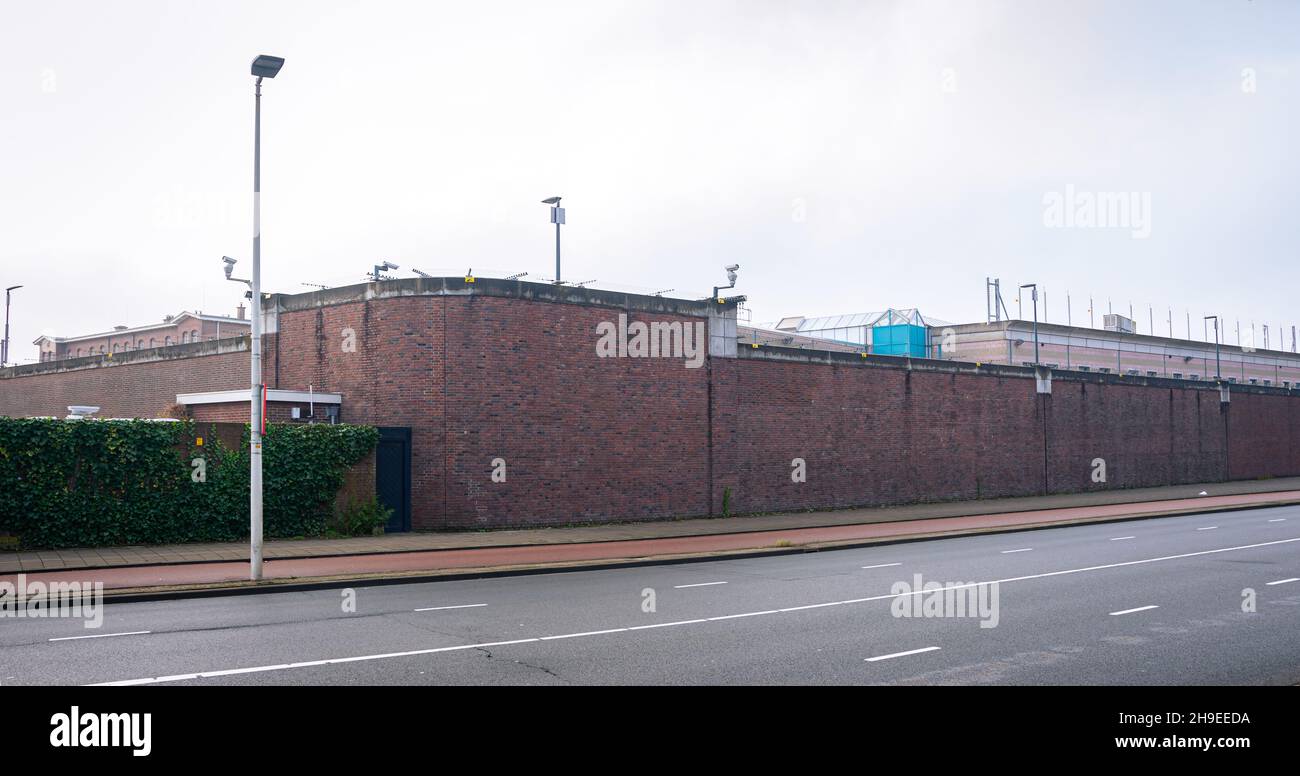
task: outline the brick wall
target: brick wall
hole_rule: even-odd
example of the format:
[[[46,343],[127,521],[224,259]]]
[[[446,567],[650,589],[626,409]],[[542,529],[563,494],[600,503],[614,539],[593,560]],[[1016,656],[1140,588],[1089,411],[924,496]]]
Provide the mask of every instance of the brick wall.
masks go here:
[[[69,405],[101,406],[97,417],[151,418],[163,416],[179,393],[236,389],[248,386],[250,367],[246,339],[179,345],[107,356],[98,356],[28,365],[0,370],[0,415],[65,417]]]
[[[633,519],[708,512],[706,369],[687,369],[679,359],[596,358],[597,324],[618,319],[690,322],[703,319],[682,315],[473,295],[451,296],[407,296],[349,301],[325,307],[280,312],[276,344],[269,354],[281,386],[299,388],[307,384],[344,395],[343,414],[348,422],[412,428],[412,526],[418,529],[564,523],[610,519]],[[506,482],[491,482],[492,461],[505,459]],[[355,351],[343,348],[348,336],[355,337]]]
[[[1249,414],[1254,411],[1250,406],[1239,407],[1237,400],[1248,395],[1235,393],[1230,408],[1221,408],[1217,388],[1200,389],[1118,384],[1101,380],[1066,380],[1054,379],[1052,395],[1042,398],[1047,409],[1045,434],[1047,479],[1050,492],[1069,492],[1103,488],[1142,487],[1224,480],[1227,476],[1227,414]],[[1100,457],[1105,463],[1106,483],[1093,482],[1093,461]],[[1300,399],[1281,397],[1299,412]]]
[[[775,348],[741,349],[738,358],[713,358],[701,369],[686,369],[681,359],[596,358],[597,325],[626,313],[631,321],[700,322],[712,308],[706,303],[502,282],[469,284],[436,279],[372,284],[278,299],[264,360],[270,387],[340,393],[345,422],[412,428],[412,525],[417,529],[471,528],[678,517],[720,513],[725,491],[733,513],[996,497],[1300,474],[1300,395],[1284,390],[1235,386],[1229,406],[1221,407],[1217,389],[1169,380],[1058,373],[1050,396],[1038,395],[1029,369]],[[153,416],[183,392],[244,388],[248,379],[246,350],[22,373],[25,367],[0,373],[0,414],[65,414],[67,403],[101,404],[104,416]],[[243,405],[195,406],[196,419],[244,422]],[[805,459],[807,482],[791,482],[791,461]],[[506,482],[491,481],[494,458],[505,458]],[[1107,482],[1093,482],[1093,459],[1106,460]]]
[[[753,356],[735,360],[714,359],[715,511],[720,511],[723,488],[731,488],[730,507],[743,512],[825,508],[1003,496],[1038,492],[1042,485],[1041,415],[1035,401],[1033,380],[950,373],[921,373],[897,368],[852,362],[819,363],[812,359],[773,361]],[[806,482],[794,483],[792,460],[801,457],[806,464]]]

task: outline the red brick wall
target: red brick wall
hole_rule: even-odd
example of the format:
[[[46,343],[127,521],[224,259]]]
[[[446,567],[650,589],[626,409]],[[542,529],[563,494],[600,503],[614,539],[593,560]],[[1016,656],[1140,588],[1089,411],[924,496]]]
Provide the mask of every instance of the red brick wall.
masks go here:
[[[1297,460],[1300,456],[1300,414],[1296,408],[1297,398],[1288,396],[1233,393],[1228,418],[1230,479],[1247,479],[1265,477],[1292,476],[1298,473]]]
[[[189,416],[198,422],[240,423],[248,424],[250,415],[250,402],[246,399],[241,402],[210,404],[198,404],[189,406]],[[272,401],[267,403],[266,409],[269,423],[299,422],[292,417],[292,409],[297,406],[300,410],[300,421],[306,420],[313,406],[308,402],[280,402]],[[314,408],[317,414],[318,422],[325,422],[324,405],[317,403]]]
[[[1046,453],[1050,492],[1069,492],[1102,489],[1153,486],[1223,480],[1226,475],[1226,424],[1217,389],[1194,389],[1115,384],[1054,379],[1052,395],[1042,398],[1047,408]],[[1106,482],[1093,482],[1094,459],[1104,460]],[[1282,398],[1300,412],[1300,402],[1293,398]]]
[[[1156,380],[1056,376],[1051,396],[1039,396],[1028,370],[894,359],[764,348],[688,370],[680,359],[596,358],[597,324],[627,312],[632,320],[702,320],[658,309],[653,298],[638,297],[625,308],[466,292],[375,296],[343,290],[325,306],[302,309],[302,296],[278,315],[278,334],[266,339],[266,378],[271,387],[341,393],[344,422],[412,428],[412,525],[419,530],[681,517],[720,512],[725,488],[734,513],[962,499],[1300,474],[1300,396],[1236,387],[1225,414],[1215,390]],[[100,404],[103,416],[155,416],[182,392],[241,389],[248,384],[247,351],[0,378],[0,413],[64,415],[68,403]],[[201,420],[246,421],[243,405],[203,405],[192,411]],[[806,459],[807,483],[791,482],[791,459]],[[506,483],[491,482],[491,461],[506,459]],[[1106,460],[1107,483],[1091,480],[1093,458]],[[355,332],[355,351],[344,351],[344,328]]]
[[[1042,491],[1041,418],[1035,401],[1033,380],[944,373],[922,373],[887,367],[770,361],[714,359],[714,511],[721,511],[723,488],[731,488],[730,509],[743,512],[825,508],[1003,496]],[[807,479],[801,484],[791,480],[793,458],[805,459]]]
[[[418,529],[564,523],[615,518],[632,519],[707,512],[706,369],[688,369],[677,359],[596,358],[597,323],[617,320],[620,310],[482,296],[386,297],[279,315],[279,384],[297,389],[307,386],[344,395],[343,415],[347,422],[412,427],[412,526]],[[684,316],[632,313],[629,320],[686,321]],[[492,459],[506,460],[506,482],[491,482]],[[356,352],[343,350],[344,330],[355,332]]]
[[[248,351],[233,350],[220,354],[144,360],[135,354],[122,354],[114,359],[81,359],[74,367],[63,361],[37,365],[46,370],[37,374],[0,378],[0,415],[65,417],[69,405],[101,406],[97,417],[155,418],[175,403],[177,394],[182,393],[236,389],[249,385],[250,365]],[[216,343],[203,343],[195,346],[178,346],[175,350],[212,348]],[[20,375],[28,366],[15,369]]]

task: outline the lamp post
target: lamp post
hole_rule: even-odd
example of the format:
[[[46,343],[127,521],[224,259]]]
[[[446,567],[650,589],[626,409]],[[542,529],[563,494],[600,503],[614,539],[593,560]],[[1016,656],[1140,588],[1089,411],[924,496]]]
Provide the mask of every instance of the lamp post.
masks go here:
[[[556,258],[555,281],[557,285],[561,284],[561,227],[565,222],[565,209],[560,207],[561,197],[555,196],[542,200],[542,204],[551,205],[550,217],[551,221],[556,227],[556,243],[555,252]]]
[[[1220,350],[1219,319],[1218,315],[1205,316],[1205,320],[1214,320],[1214,325],[1216,352],[1216,380],[1222,380],[1221,373]]]
[[[1033,327],[1035,356],[1034,361],[1036,367],[1039,363],[1040,358],[1039,353],[1039,341],[1037,311],[1037,300],[1038,296],[1035,282],[1033,283],[1020,285],[1020,289],[1031,288],[1031,297],[1033,301],[1033,314],[1034,318]]]
[[[8,357],[10,338],[9,329],[10,307],[10,296],[12,291],[24,287],[21,285],[15,285],[5,289],[5,322],[3,343],[0,347],[0,367],[5,367],[8,363]]]
[[[255,127],[253,213],[253,249],[251,286],[252,302],[251,343],[250,454],[250,579],[256,581],[262,579],[263,551],[262,469],[263,392],[261,360],[262,304],[260,283],[260,149],[261,87],[263,78],[275,78],[285,62],[283,58],[260,54],[251,64],[251,75],[255,76]]]

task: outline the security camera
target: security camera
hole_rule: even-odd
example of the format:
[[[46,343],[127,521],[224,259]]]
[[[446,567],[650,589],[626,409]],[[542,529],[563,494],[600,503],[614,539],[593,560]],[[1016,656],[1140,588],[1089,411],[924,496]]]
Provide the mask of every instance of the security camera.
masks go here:
[[[725,267],[729,283],[735,284],[737,277],[737,272],[739,268],[739,264],[733,264]]]
[[[382,266],[385,269],[391,270],[395,269],[399,269],[400,267],[394,263],[387,261],[385,261]]]
[[[224,263],[224,270],[225,276],[228,280],[232,278],[232,272],[235,264],[237,263],[235,259],[227,256],[223,256],[222,259]]]

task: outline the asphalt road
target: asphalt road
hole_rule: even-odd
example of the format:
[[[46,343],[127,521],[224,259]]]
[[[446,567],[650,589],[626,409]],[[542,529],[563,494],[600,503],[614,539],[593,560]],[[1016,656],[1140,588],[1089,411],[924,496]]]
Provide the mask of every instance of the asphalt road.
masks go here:
[[[1300,508],[1285,507],[946,539],[764,558],[361,588],[108,605],[100,629],[85,629],[79,620],[0,618],[0,684],[880,684],[1300,684]],[[917,574],[951,591],[918,595],[895,584],[913,585]],[[978,604],[980,594],[989,609],[954,611],[957,597]],[[904,599],[914,611],[945,616],[898,616]],[[356,611],[343,610],[351,596]]]

